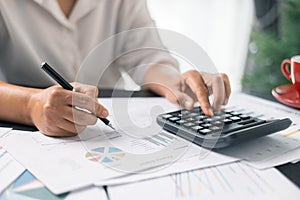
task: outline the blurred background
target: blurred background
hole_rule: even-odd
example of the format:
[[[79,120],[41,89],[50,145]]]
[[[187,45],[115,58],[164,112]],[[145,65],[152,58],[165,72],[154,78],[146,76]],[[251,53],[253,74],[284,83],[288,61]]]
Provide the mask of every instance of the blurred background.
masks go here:
[[[300,48],[300,39],[298,39],[300,31],[300,0],[208,0],[148,0],[148,6],[152,17],[159,28],[168,29],[183,34],[193,40],[205,50],[214,62],[219,72],[223,72],[229,75],[232,85],[233,91],[253,91],[270,93],[271,89],[281,84],[287,83],[280,71],[280,65],[282,60],[293,56],[299,54]],[[182,71],[185,71],[190,67],[187,65],[181,65]]]

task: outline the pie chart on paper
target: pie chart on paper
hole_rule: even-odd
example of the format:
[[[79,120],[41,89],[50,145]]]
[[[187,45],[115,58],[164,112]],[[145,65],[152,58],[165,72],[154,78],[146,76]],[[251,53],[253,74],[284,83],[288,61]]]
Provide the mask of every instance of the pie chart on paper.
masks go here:
[[[125,154],[121,149],[114,147],[101,147],[93,149],[92,148],[91,152],[87,152],[85,156],[88,160],[95,162],[102,163],[109,163],[121,160],[125,155]]]

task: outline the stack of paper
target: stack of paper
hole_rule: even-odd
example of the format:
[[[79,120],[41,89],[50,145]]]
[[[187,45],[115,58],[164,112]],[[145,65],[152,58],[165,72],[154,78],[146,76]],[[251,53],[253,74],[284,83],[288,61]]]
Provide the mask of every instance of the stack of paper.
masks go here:
[[[167,174],[232,162],[238,159],[211,152],[206,150],[182,139],[162,131],[160,127],[156,125],[155,118],[158,114],[165,112],[167,106],[174,108],[174,106],[161,98],[152,98],[145,108],[145,99],[135,99],[134,104],[137,108],[129,110],[134,111],[132,116],[138,118],[132,120],[135,125],[128,122],[124,125],[120,125],[117,119],[112,119],[114,126],[119,127],[117,131],[113,131],[100,123],[95,126],[89,128],[79,136],[71,138],[53,138],[47,137],[38,132],[33,132],[11,131],[9,135],[1,139],[1,144],[24,166],[34,175],[40,180],[55,194],[59,194],[97,183],[102,185],[106,185],[112,181],[111,178],[123,177],[133,173],[138,173],[137,178],[133,179],[120,180],[116,179],[113,181],[118,183],[156,177]],[[115,99],[111,100],[101,101],[108,106],[117,102],[117,105],[128,103],[128,99]],[[137,130],[141,133],[142,137],[137,137],[140,135],[134,135]],[[147,113],[154,113],[151,118]],[[111,107],[112,113],[117,112]],[[144,133],[148,131],[148,136]]]
[[[8,152],[0,145],[0,195],[4,189],[10,184],[20,175],[25,171],[25,168],[22,166],[10,156]],[[12,129],[4,128],[0,128],[0,137],[1,137],[8,133]]]
[[[112,200],[121,200],[126,199],[137,200],[141,199],[145,200],[162,199],[201,199],[205,200],[210,199],[218,199],[227,200],[239,199],[250,200],[254,199],[259,200],[261,199],[266,200],[284,199],[295,200],[299,199],[300,195],[299,189],[294,185],[279,172],[273,168],[266,170],[256,170],[240,163],[235,163],[226,165],[191,171],[185,173],[175,174],[157,179],[131,184],[109,187],[108,191]]]
[[[211,152],[189,143],[179,138],[173,139],[178,144],[167,151],[157,152],[149,154],[134,154],[122,151],[120,147],[112,146],[112,143],[121,143],[127,140],[128,144],[133,144],[132,140],[122,139],[126,136],[121,136],[116,133],[111,132],[104,137],[100,134],[98,135],[93,131],[88,134],[93,136],[85,140],[85,145],[77,137],[65,139],[58,139],[48,138],[37,132],[27,133],[19,131],[12,131],[10,135],[0,141],[16,159],[28,169],[47,186],[55,195],[79,188],[101,182],[101,185],[106,185],[110,182],[109,178],[124,176],[133,173],[139,173],[138,180],[148,178],[156,177],[176,172],[181,172],[188,170],[236,161],[237,159]],[[86,148],[87,144],[91,146],[94,144],[98,145],[93,152]],[[140,170],[144,169],[148,169],[145,173]],[[120,183],[121,180],[116,179],[117,183]],[[152,173],[148,170],[153,168]],[[17,143],[18,148],[14,148]],[[129,182],[133,181],[130,178]]]
[[[295,187],[282,177],[272,166],[300,159],[298,154],[300,150],[299,117],[299,112],[280,105],[242,94],[235,94],[232,98],[229,108],[235,109],[247,114],[266,119],[286,117],[290,117],[295,123],[287,130],[240,145],[217,151],[210,151],[195,145],[183,139],[162,130],[156,123],[156,116],[163,113],[179,109],[162,98],[130,98],[99,99],[111,112],[109,118],[117,129],[113,131],[100,122],[86,130],[78,136],[69,138],[55,138],[47,137],[39,132],[10,131],[3,134],[0,143],[12,156],[42,182],[32,188],[47,188],[56,195],[90,186],[117,185],[165,176],[164,178],[152,180],[155,182],[145,182],[132,185],[109,188],[112,199],[122,197],[122,193],[135,187],[142,188],[152,184],[171,186],[170,181],[176,182],[175,187],[166,188],[166,191],[171,191],[167,199],[178,197],[182,194],[193,196],[195,191],[201,188],[201,197],[208,198],[216,197],[226,190],[230,194],[235,193],[236,197],[241,197],[243,193],[254,198],[257,191],[263,190],[264,192],[258,194],[267,197],[273,197],[270,191],[277,191],[278,195],[283,195],[287,192],[295,192]],[[286,183],[287,187],[280,187],[272,184],[275,179]],[[259,171],[236,162],[240,161],[259,169],[272,168],[266,171]],[[242,178],[245,185],[237,185],[238,181],[235,177]],[[10,193],[19,193],[15,186],[11,186]],[[197,171],[176,175],[168,175],[197,169]],[[211,186],[216,184],[220,184],[215,189]]]
[[[238,158],[243,159],[245,163],[259,169],[264,169],[280,165],[286,163],[296,161],[300,159],[300,111],[280,104],[243,94],[234,94],[232,97],[228,108],[238,110],[242,112],[265,120],[285,118],[290,118],[294,123],[287,129],[263,138],[262,138],[226,149],[218,151],[223,154],[232,156]]]

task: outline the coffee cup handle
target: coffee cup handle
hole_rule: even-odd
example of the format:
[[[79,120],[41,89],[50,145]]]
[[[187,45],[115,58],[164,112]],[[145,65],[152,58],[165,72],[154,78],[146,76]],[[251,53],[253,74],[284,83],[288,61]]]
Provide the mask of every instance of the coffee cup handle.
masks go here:
[[[281,70],[283,74],[287,79],[291,81],[291,73],[289,69],[287,68],[291,65],[291,61],[289,59],[285,59],[282,63],[281,66]]]

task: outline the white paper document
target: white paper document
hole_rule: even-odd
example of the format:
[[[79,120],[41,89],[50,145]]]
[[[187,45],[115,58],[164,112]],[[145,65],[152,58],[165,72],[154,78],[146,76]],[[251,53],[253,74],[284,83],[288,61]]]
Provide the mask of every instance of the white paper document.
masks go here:
[[[295,163],[299,162],[300,156],[300,148],[298,147],[297,149],[288,152],[271,159],[272,160],[267,160],[260,162],[253,162],[254,164],[252,165],[259,169],[269,168],[265,166],[277,166],[291,162],[291,163]],[[252,164],[250,163],[246,163],[250,165]]]
[[[193,144],[192,143],[183,156],[174,162],[155,168],[151,170],[140,171],[135,173],[129,174],[119,177],[95,182],[96,186],[124,184],[143,180],[165,176],[170,174],[183,172],[185,171],[214,166],[221,165],[225,163],[231,163],[238,160],[238,159],[231,157],[226,156],[209,151],[202,148]]]
[[[0,127],[0,138],[5,136],[6,134],[12,130],[12,128],[6,128]]]
[[[156,124],[155,119],[158,114],[170,111],[165,109],[172,108],[174,109],[174,105],[161,98],[141,99],[129,99],[130,105],[127,99],[102,100],[102,103],[110,108],[112,114],[117,116],[122,116],[121,120],[120,118],[109,117],[118,131],[114,131],[100,122],[95,126],[89,128],[77,137],[67,138],[55,138],[47,137],[38,132],[31,132],[13,131],[6,137],[0,140],[4,147],[23,165],[48,187],[53,193],[58,194],[100,182],[104,184],[110,183],[110,179],[134,173],[142,174],[147,169],[146,173],[161,171],[164,175],[177,172],[236,161],[238,159],[211,152],[194,145],[187,141],[165,132]],[[115,104],[124,108],[128,105],[130,111],[124,114],[121,108],[116,111],[108,106]],[[118,115],[120,109],[123,114]],[[155,176],[150,174],[150,178]],[[145,175],[144,179],[149,177]]]
[[[8,186],[20,175],[25,171],[25,168],[22,166],[9,155],[9,153],[0,145],[0,193]],[[8,133],[8,132],[12,130],[8,128],[0,128],[0,137]]]
[[[275,162],[277,158],[283,159],[286,154],[298,148],[300,144],[299,140],[291,138],[287,138],[281,135],[276,134],[274,135],[267,136],[250,141],[246,143],[240,144],[224,149],[216,150],[220,153],[226,155],[231,156],[242,159],[246,163],[254,167],[259,169],[263,169],[271,167],[276,166],[277,163]],[[292,160],[287,160],[287,162],[294,161]]]
[[[35,200],[81,200],[85,199],[92,200],[106,200],[107,196],[105,190],[101,187],[91,187],[60,195],[56,195],[52,193],[38,180],[28,171],[25,171],[17,180],[6,189],[4,193],[0,195],[0,200]]]
[[[220,166],[180,173],[142,182],[124,185],[107,187],[111,200],[118,200],[129,199],[133,200],[174,199],[201,199],[205,200],[210,199],[234,200],[237,199],[250,200],[254,199],[259,200],[269,200],[282,199],[297,200],[300,196],[300,190],[279,172],[273,168],[266,170],[257,170],[240,163],[234,163]]]
[[[86,157],[87,151],[81,143],[80,141],[71,138],[63,139],[58,139],[57,143],[52,144],[42,143],[42,138],[45,137],[45,142],[56,140],[53,138],[47,138],[38,132],[32,132],[12,131],[10,135],[2,139],[0,143],[7,148],[8,152],[10,153],[37,178],[42,181],[44,185],[55,194],[59,194],[80,188],[86,186],[92,185],[93,182],[106,178],[110,178],[119,175],[119,173],[104,167],[103,165],[90,161]]]
[[[68,138],[55,138],[47,137],[38,132],[11,131],[0,142],[10,154],[39,179],[55,194],[59,194],[94,184],[99,185],[118,184],[147,179],[185,171],[228,163],[241,159],[255,166],[259,162],[262,169],[273,165],[272,159],[290,152],[300,146],[299,142],[298,133],[290,132],[291,130],[280,132],[271,136],[252,141],[256,148],[246,143],[239,150],[238,155],[220,151],[222,154],[204,149],[176,136],[163,131],[156,123],[156,118],[159,114],[179,109],[163,98],[115,98],[98,100],[110,110],[109,118],[117,131],[112,130],[99,121],[95,126],[90,127],[79,136]],[[269,114],[276,118],[286,116],[282,113],[284,108],[273,109],[271,105],[277,108],[277,104],[273,104],[247,95],[232,95],[231,107],[238,108],[243,112],[264,118],[269,116],[258,113],[260,112]],[[298,126],[296,111],[288,113],[294,121],[292,129]],[[262,109],[269,106],[272,111]]]
[[[119,134],[113,133],[110,139],[108,134],[108,139],[115,140],[111,143],[109,143],[99,135],[99,137],[93,136],[93,139],[83,145],[81,140],[77,138],[60,139],[48,138],[37,132],[27,132],[13,131],[11,135],[2,140],[3,145],[9,149],[9,152],[38,178],[52,191],[57,194],[80,188],[84,186],[91,185],[96,182],[109,185],[110,181],[106,179],[125,175],[138,172],[142,170],[153,168],[151,171],[159,171],[165,175],[175,171],[180,172],[191,169],[236,161],[235,158],[219,155],[215,153],[209,152],[184,140],[176,137],[178,149],[174,149],[164,150],[153,153],[148,156],[150,154],[145,154],[150,148],[155,148],[154,143],[142,141],[150,147],[145,148],[144,154],[134,154],[128,152],[124,152],[119,146],[114,148],[111,144],[123,141],[125,142]],[[86,148],[86,144],[92,145],[99,145],[91,152]],[[141,145],[138,147],[134,144],[133,149],[141,149],[145,147]],[[14,148],[17,143],[19,148]],[[127,141],[127,145],[133,141]],[[141,178],[144,179],[149,177],[147,176]],[[154,168],[163,165],[159,168]],[[162,148],[160,144],[159,148]]]
[[[233,94],[227,109],[232,109],[237,110],[242,113],[246,114],[266,120],[285,118],[290,118],[294,123],[287,129],[268,136],[222,150],[218,151],[218,152],[233,156],[237,158],[243,158],[244,162],[259,169],[263,169],[294,161],[300,158],[299,154],[300,140],[300,114],[299,110],[293,109],[283,105],[244,94]]]

